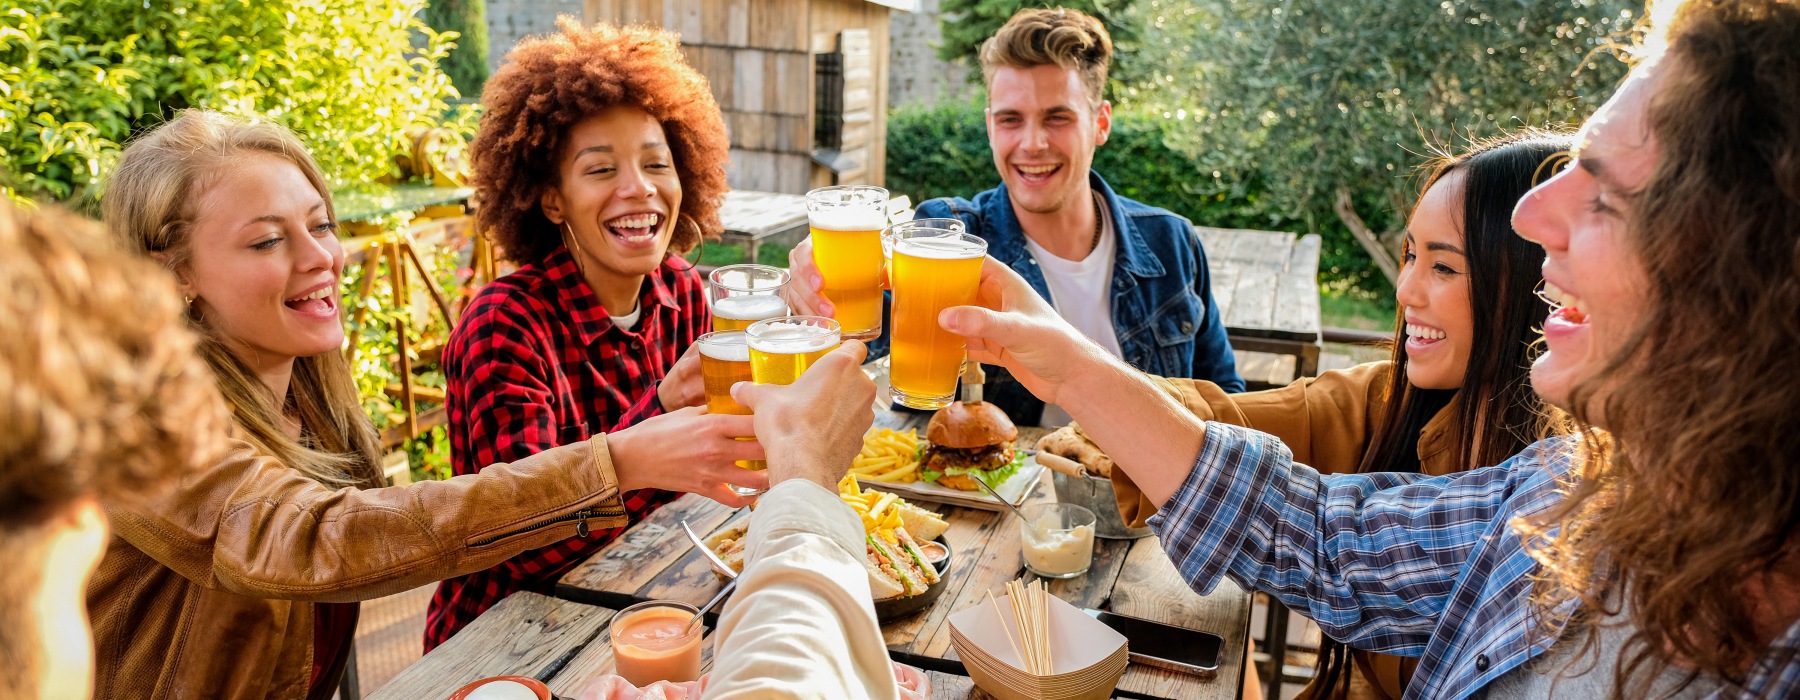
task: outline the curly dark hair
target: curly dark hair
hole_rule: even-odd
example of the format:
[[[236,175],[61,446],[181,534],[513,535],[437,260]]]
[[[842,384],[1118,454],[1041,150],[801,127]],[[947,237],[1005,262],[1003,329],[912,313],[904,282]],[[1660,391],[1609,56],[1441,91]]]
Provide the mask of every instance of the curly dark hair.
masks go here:
[[[680,210],[670,249],[683,255],[706,238],[715,238],[722,229],[717,212],[728,188],[726,177],[729,143],[721,112],[704,78],[685,61],[675,33],[643,26],[621,27],[600,22],[588,29],[571,17],[561,17],[558,33],[526,39],[508,53],[506,63],[487,82],[481,99],[485,109],[473,147],[473,183],[482,201],[477,221],[503,249],[503,256],[520,264],[543,260],[561,241],[560,231],[541,211],[540,198],[545,189],[558,183],[558,171],[546,165],[558,161],[570,129],[579,122],[610,107],[628,104],[642,109],[663,125],[683,191]]]

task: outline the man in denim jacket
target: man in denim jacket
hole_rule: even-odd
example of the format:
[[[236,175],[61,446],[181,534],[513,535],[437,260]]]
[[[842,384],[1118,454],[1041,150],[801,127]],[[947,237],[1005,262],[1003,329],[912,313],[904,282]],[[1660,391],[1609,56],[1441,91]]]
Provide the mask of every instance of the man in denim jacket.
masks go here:
[[[1111,106],[1101,98],[1112,50],[1111,41],[1099,20],[1074,10],[1021,10],[981,47],[980,58],[989,94],[987,129],[1002,184],[973,198],[938,198],[919,205],[914,218],[956,218],[988,243],[988,254],[1017,271],[1077,329],[1139,370],[1162,376],[1207,379],[1232,392],[1243,390],[1218,309],[1212,297],[1204,249],[1186,218],[1118,196],[1090,167],[1095,149],[1106,141],[1111,124]],[[1001,368],[989,368],[986,396],[1021,425],[1060,425],[1069,421],[1066,412],[1035,399]],[[822,298],[803,291],[820,287],[809,245],[801,245],[789,257],[803,290],[788,296],[797,313],[823,313]],[[871,355],[885,352],[885,337],[871,345]]]

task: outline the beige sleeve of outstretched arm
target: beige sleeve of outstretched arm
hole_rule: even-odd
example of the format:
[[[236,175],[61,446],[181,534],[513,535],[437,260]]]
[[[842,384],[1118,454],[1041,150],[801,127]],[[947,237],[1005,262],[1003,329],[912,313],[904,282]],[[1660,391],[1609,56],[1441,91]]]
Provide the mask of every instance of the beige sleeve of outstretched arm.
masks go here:
[[[795,479],[781,483],[762,496],[750,524],[746,569],[719,623],[714,663],[705,689],[704,698],[745,698],[894,699],[899,695],[881,631],[873,610],[865,565],[864,529],[858,516],[833,493],[813,483]]]

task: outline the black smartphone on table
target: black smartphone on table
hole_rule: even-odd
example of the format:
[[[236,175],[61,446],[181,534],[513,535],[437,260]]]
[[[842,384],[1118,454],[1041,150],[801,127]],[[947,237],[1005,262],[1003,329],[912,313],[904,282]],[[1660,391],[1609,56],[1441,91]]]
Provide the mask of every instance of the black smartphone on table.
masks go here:
[[[1217,671],[1223,639],[1214,634],[1106,611],[1087,609],[1083,611],[1127,638],[1129,660],[1145,665],[1204,676],[1212,676]]]

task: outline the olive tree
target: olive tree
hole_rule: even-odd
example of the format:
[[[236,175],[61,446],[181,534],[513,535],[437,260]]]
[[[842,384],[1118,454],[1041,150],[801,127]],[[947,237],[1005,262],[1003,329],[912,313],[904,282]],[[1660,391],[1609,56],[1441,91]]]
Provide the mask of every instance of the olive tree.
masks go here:
[[[1224,165],[1195,177],[1256,179],[1271,220],[1303,221],[1327,235],[1326,262],[1341,278],[1363,276],[1359,284],[1381,284],[1362,256],[1367,252],[1390,280],[1393,276],[1393,245],[1414,189],[1412,174],[1430,151],[1510,129],[1578,124],[1624,76],[1624,66],[1605,52],[1637,22],[1633,0],[1140,0],[1126,19],[1140,28],[1140,52],[1157,57],[1150,73],[1117,95],[1120,102],[1192,124],[1174,131],[1177,147],[1202,161]]]

